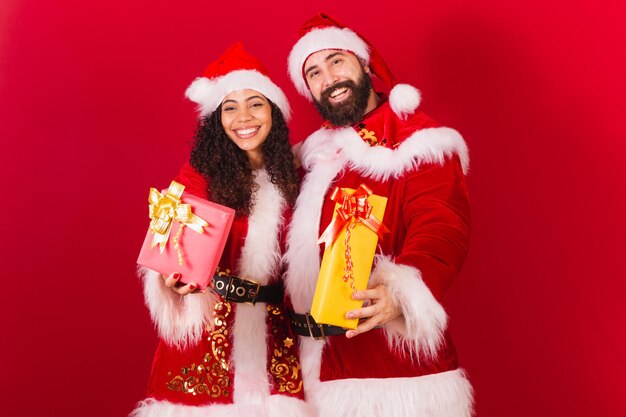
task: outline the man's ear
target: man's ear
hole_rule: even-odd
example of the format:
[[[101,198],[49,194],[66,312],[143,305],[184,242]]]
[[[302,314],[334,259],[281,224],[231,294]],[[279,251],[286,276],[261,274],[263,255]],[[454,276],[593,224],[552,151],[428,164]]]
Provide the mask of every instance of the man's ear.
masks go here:
[[[359,57],[357,57],[366,74],[370,75],[371,76],[372,74],[368,63],[363,59]]]

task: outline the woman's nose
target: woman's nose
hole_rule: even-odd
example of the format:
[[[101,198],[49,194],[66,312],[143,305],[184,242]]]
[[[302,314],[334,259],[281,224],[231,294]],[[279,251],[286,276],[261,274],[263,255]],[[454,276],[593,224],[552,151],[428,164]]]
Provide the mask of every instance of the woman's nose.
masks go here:
[[[250,111],[246,108],[244,108],[238,112],[237,119],[240,121],[247,121],[252,119],[253,117]]]

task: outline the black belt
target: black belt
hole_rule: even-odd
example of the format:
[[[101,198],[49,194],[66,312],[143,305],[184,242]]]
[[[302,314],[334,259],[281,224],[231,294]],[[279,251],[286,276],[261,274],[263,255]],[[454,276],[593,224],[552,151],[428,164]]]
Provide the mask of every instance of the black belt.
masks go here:
[[[309,313],[303,314],[298,314],[290,311],[290,318],[293,330],[297,335],[311,337],[317,340],[320,339],[324,339],[328,336],[342,335],[346,333],[347,330],[339,326],[324,324],[318,324]]]
[[[212,291],[221,296],[224,300],[233,302],[254,304],[260,302],[271,304],[279,304],[283,302],[284,292],[282,285],[269,285],[265,286],[261,285],[257,282],[226,274],[219,273],[214,275]]]

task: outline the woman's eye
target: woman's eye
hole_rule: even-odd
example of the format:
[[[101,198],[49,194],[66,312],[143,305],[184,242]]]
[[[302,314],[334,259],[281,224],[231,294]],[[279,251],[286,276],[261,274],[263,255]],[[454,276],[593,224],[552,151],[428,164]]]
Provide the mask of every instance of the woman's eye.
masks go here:
[[[263,106],[263,103],[257,102],[258,103],[253,103],[252,102],[251,107],[255,108]]]
[[[231,106],[229,106],[222,109],[225,111],[231,111],[235,110],[235,108]]]

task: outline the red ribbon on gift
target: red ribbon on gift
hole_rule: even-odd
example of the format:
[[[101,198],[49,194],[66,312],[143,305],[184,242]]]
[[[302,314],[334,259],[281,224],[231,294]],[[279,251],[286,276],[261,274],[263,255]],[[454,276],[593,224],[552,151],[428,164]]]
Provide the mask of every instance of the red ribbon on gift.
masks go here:
[[[354,281],[350,241],[352,229],[359,223],[363,224],[375,233],[382,240],[383,233],[389,232],[388,228],[378,219],[372,215],[372,207],[367,200],[373,191],[363,184],[351,194],[343,189],[336,187],[331,194],[330,199],[342,205],[336,209],[336,215],[318,240],[318,244],[324,242],[327,248],[334,243],[343,228],[346,227],[345,242],[345,263],[343,281],[349,283],[353,293],[357,291]]]
[[[343,189],[335,187],[329,199],[342,205],[336,211],[336,215],[318,240],[318,244],[324,242],[327,248],[334,243],[343,228],[350,224],[351,222],[363,224],[375,233],[382,239],[382,235],[389,232],[388,228],[378,219],[372,215],[372,207],[367,198],[372,194],[372,190],[362,183],[358,189],[351,194]]]

